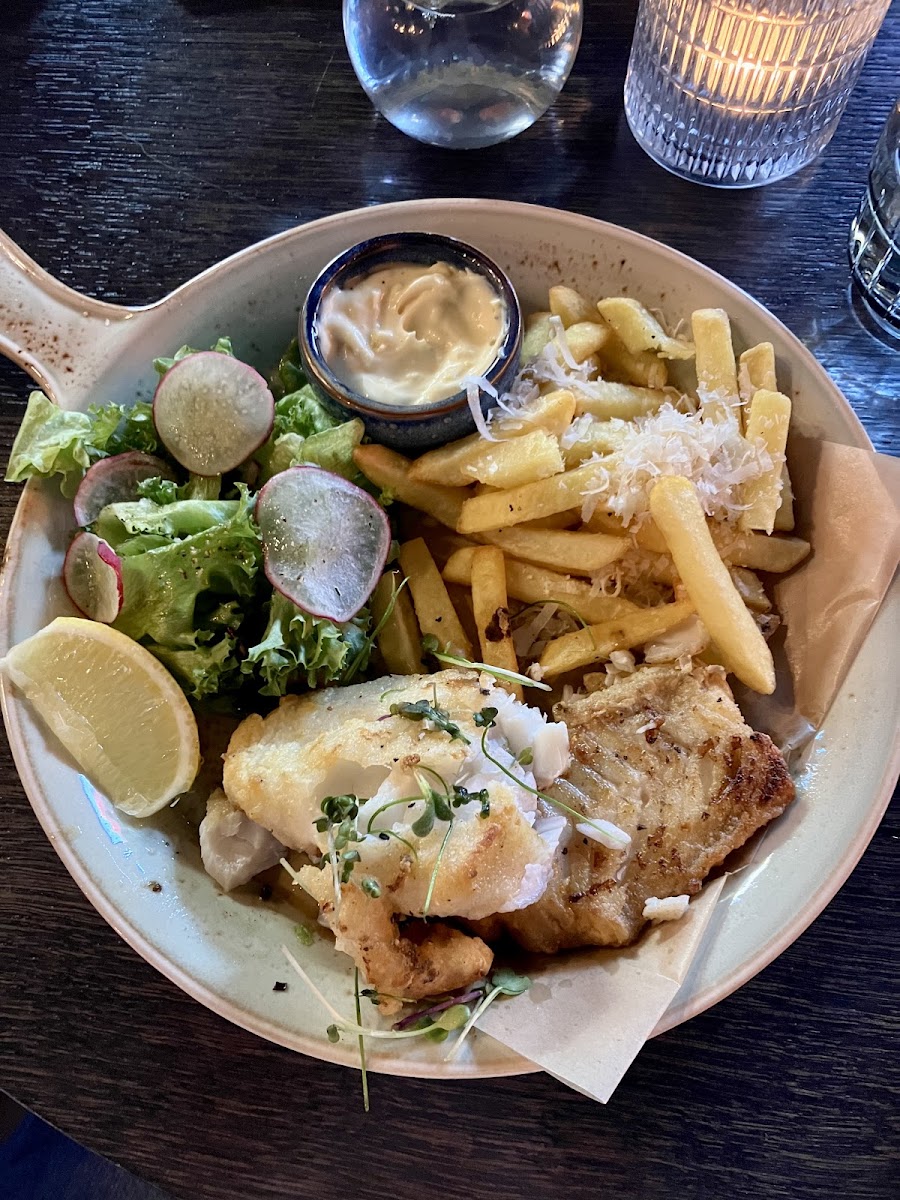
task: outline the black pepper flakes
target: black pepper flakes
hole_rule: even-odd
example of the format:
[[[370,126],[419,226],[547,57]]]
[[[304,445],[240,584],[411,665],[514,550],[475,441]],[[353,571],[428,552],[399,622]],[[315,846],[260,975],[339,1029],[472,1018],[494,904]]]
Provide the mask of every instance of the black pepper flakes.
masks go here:
[[[276,981],[273,986],[273,992],[285,992],[288,990],[288,986],[287,982],[281,981]]]

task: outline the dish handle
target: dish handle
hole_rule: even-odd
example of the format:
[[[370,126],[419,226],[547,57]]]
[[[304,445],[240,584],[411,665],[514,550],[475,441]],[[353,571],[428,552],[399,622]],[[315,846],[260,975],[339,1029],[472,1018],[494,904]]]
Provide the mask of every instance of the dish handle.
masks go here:
[[[54,401],[64,408],[76,407],[96,368],[116,341],[124,323],[132,321],[141,311],[96,300],[72,289],[53,277],[30,258],[0,229],[0,352],[23,368]]]

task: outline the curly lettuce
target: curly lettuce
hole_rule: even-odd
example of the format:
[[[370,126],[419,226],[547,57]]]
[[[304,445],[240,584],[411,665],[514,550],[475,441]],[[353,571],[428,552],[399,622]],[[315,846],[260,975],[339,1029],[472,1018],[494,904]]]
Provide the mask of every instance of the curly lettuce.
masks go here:
[[[281,696],[299,684],[314,688],[330,683],[343,682],[366,666],[371,649],[371,641],[367,635],[370,614],[365,609],[349,622],[339,625],[323,618],[313,617],[299,609],[281,593],[273,592],[268,608],[268,621],[262,640],[249,649],[241,669],[246,674],[254,674],[261,682],[259,693],[266,696]]]
[[[63,410],[40,391],[33,391],[29,396],[26,411],[13,445],[5,477],[7,482],[22,482],[31,477],[61,476],[60,484],[63,494],[71,498],[88,467],[99,458],[132,450],[154,453],[158,451],[158,441],[153,423],[151,404],[140,402],[131,407],[112,404],[101,407],[93,406],[86,412]]]
[[[185,500],[161,506],[148,499],[111,505],[104,509],[94,527],[121,557],[124,605],[114,625],[156,655],[173,673],[189,696],[200,699],[241,685],[238,634],[246,618],[258,610],[258,577],[262,554],[258,531],[252,519],[253,498],[245,487],[239,487],[239,499],[231,501]]]

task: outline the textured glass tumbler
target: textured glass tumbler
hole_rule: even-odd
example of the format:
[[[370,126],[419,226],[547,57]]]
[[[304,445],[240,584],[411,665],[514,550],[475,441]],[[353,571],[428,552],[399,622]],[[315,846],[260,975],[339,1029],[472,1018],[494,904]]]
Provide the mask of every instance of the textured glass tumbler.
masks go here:
[[[751,187],[784,178],[814,160],[830,141],[891,0],[641,0],[625,87],[625,113],[638,144],[659,164],[685,178],[719,187]]]
[[[577,53],[582,27],[582,0],[429,0],[418,4],[402,0],[343,0],[343,20],[346,44],[357,77],[376,108],[401,131],[425,143],[456,149],[471,149],[497,144],[527,129],[549,108],[565,83]]]
[[[871,164],[867,189],[851,227],[849,250],[853,280],[867,306],[880,325],[900,338],[900,100],[898,100],[877,144]]]

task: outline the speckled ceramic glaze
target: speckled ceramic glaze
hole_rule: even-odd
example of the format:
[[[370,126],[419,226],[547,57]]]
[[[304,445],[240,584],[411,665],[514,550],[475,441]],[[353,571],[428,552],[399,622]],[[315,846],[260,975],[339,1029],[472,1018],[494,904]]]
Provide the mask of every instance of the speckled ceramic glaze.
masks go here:
[[[794,423],[800,433],[866,448],[865,432],[828,376],[782,324],[728,281],[675,251],[630,232],[576,215],[498,201],[443,200],[377,207],[341,214],[281,234],[214,266],[157,304],[137,310],[105,305],[75,294],[50,278],[8,241],[0,239],[0,349],[22,363],[63,408],[151,396],[154,382],[152,359],[183,344],[210,345],[221,332],[232,335],[238,355],[267,370],[292,336],[310,284],[329,261],[356,242],[401,230],[439,232],[484,248],[512,279],[526,312],[545,305],[547,285],[562,279],[591,294],[628,293],[678,319],[699,306],[722,306],[730,313],[740,347],[769,339],[775,346],[781,383],[794,397]],[[186,991],[225,1017],[274,1041],[326,1060],[355,1065],[356,1047],[326,1041],[326,1017],[300,987],[273,993],[271,981],[287,977],[279,945],[292,937],[293,914],[264,905],[250,893],[224,897],[202,870],[194,835],[177,808],[143,823],[117,813],[89,787],[14,691],[3,688],[3,709],[16,763],[34,811],[69,871],[97,909],[141,955]],[[729,878],[692,971],[658,1029],[667,1029],[715,1003],[759,971],[801,933],[840,887],[875,831],[897,771],[900,588],[895,583],[802,767],[798,801],[772,826],[751,865]],[[28,636],[68,607],[58,575],[72,524],[70,507],[52,486],[27,485],[10,535],[0,595],[0,650]],[[452,1066],[443,1064],[441,1046],[414,1042],[372,1044],[371,1068],[406,1075],[471,1077],[525,1072],[532,1065],[480,1034]],[[346,960],[323,938],[303,952],[307,967],[339,1009],[350,1012],[351,979]]]
[[[377,402],[351,390],[335,376],[321,352],[317,321],[320,305],[331,289],[347,287],[385,264],[411,263],[429,266],[438,261],[482,275],[503,301],[506,323],[500,351],[483,377],[494,392],[503,392],[511,383],[518,367],[522,337],[522,320],[518,297],[508,277],[485,253],[457,239],[423,232],[408,232],[373,237],[344,251],[323,270],[310,287],[300,316],[298,337],[302,358],[313,387],[328,407],[343,417],[361,417],[370,438],[412,456],[473,432],[475,427],[465,390],[430,405],[400,407]],[[480,399],[483,412],[491,405],[491,395],[482,389]]]

